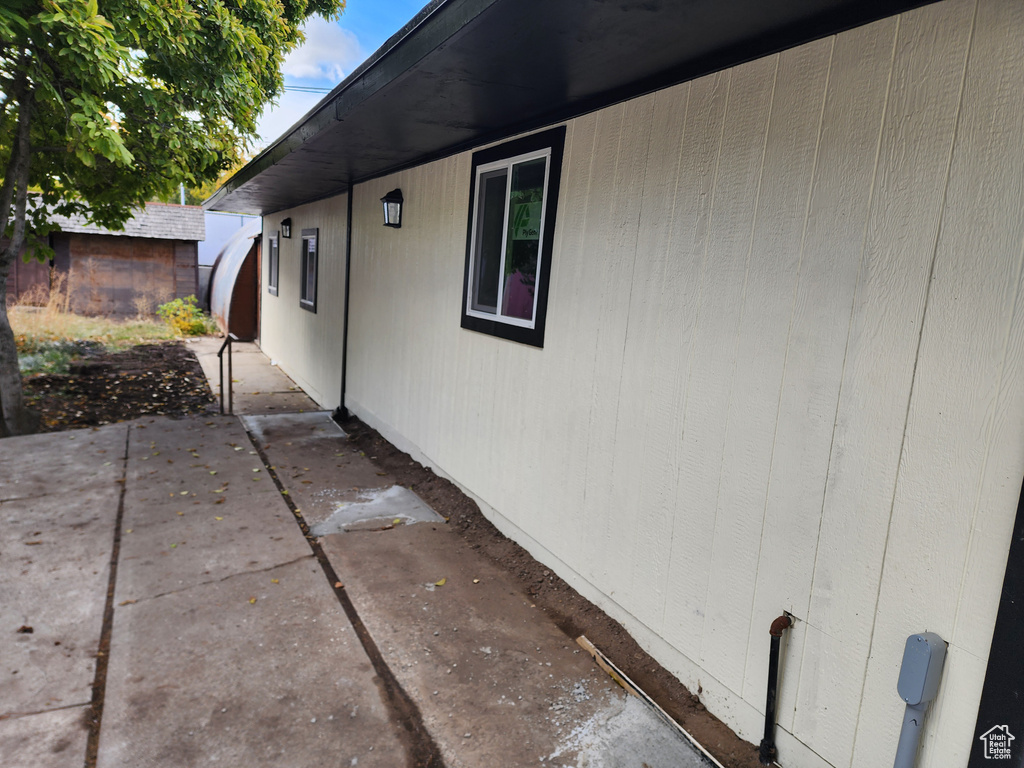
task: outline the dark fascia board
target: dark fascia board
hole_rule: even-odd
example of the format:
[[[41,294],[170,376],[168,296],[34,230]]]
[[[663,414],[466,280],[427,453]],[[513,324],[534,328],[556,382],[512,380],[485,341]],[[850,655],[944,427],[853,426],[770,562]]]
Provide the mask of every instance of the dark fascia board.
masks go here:
[[[418,62],[464,28],[477,16],[498,0],[432,0],[427,5],[303,117],[295,125],[230,178],[216,193],[202,204],[206,210],[222,210],[218,205],[244,184],[268,170],[294,151],[352,111],[369,97],[407,72]],[[349,184],[337,191],[344,192]],[[445,13],[438,13],[443,6]],[[264,215],[271,211],[259,211]]]
[[[692,0],[664,11],[657,3],[622,4],[622,24],[633,29],[621,32],[611,25],[600,27],[600,36],[566,42],[566,15],[574,20],[588,9],[588,0],[563,0],[551,6],[515,0],[435,0],[285,135],[232,178],[204,205],[209,209],[234,209],[265,214],[344,193],[354,184],[557,123],[647,93],[929,3],[936,0],[779,0],[770,7],[741,0]],[[522,85],[512,77],[489,79],[495,64],[532,51],[539,44],[563,45],[570,60],[550,73],[564,90],[535,95],[529,109],[503,110],[492,106],[522,95]],[[656,30],[666,13],[679,30],[679,51],[627,81],[617,78],[635,46],[643,44],[644,23]],[[516,22],[515,14],[532,5],[534,14],[545,14],[553,26],[562,23],[561,35],[549,32],[542,20],[512,40],[501,37],[499,20]],[[432,87],[450,112],[468,119],[439,126],[422,103]],[[399,122],[408,122],[419,147],[401,139]],[[373,131],[394,131],[397,141],[377,140]],[[718,38],[714,45],[705,45],[703,24]],[[480,91],[486,88],[487,113],[480,113]],[[316,183],[295,185],[295,178],[315,178]],[[595,53],[610,55],[595,68]],[[694,21],[687,26],[679,20],[688,13]],[[608,20],[608,5],[595,7]],[[743,10],[759,13],[754,20]]]

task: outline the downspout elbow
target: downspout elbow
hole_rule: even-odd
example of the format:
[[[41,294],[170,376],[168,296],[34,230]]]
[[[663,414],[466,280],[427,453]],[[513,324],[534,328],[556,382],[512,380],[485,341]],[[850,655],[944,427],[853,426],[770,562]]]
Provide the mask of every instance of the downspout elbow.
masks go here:
[[[787,614],[783,614],[774,620],[771,625],[769,632],[772,637],[781,637],[784,631],[792,626],[793,622],[791,617]]]

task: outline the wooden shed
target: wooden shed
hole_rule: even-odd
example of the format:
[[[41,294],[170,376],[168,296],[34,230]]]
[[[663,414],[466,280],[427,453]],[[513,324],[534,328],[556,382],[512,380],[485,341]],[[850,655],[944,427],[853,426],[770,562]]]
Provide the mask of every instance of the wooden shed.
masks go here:
[[[52,217],[59,230],[50,235],[55,254],[49,265],[18,260],[8,283],[8,295],[15,300],[36,286],[34,293],[41,298],[59,281],[68,292],[70,309],[78,314],[124,316],[153,313],[160,303],[196,294],[198,242],[205,238],[204,212],[201,207],[156,203],[149,203],[126,223],[122,231],[113,231],[88,222],[84,216]]]

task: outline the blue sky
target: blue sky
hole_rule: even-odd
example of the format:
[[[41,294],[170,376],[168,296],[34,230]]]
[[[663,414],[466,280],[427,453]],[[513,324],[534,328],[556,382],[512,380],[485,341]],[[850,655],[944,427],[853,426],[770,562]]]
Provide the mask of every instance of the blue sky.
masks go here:
[[[428,0],[348,0],[346,9],[337,23],[315,17],[305,25],[306,42],[287,57],[283,66],[286,87],[299,86],[332,89],[418,12]],[[286,90],[278,99],[278,103],[267,108],[259,121],[260,140],[252,148],[257,151],[272,143],[325,96],[321,93],[304,93]]]

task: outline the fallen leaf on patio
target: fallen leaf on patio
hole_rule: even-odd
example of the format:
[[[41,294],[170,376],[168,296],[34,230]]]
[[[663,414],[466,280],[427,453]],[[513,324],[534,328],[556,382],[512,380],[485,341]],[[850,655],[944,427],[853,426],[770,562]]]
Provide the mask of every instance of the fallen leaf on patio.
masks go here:
[[[219,488],[221,489],[216,489],[210,492],[213,493],[218,493],[216,494],[222,493],[225,489],[223,488]]]
[[[184,514],[184,512],[178,511],[176,514],[180,516],[183,516]]]
[[[285,489],[281,491],[282,495],[289,495],[289,491],[286,489]]]
[[[208,474],[213,475],[217,475],[217,471],[213,470],[212,470],[208,472],[210,473]]]
[[[183,496],[188,495],[189,492],[187,491],[183,491],[178,494]]]
[[[435,586],[444,586],[446,582],[446,578],[441,578],[439,581],[435,582]]]
[[[27,625],[23,625],[16,630],[17,633],[28,634],[34,633],[34,627]]]
[[[473,579],[473,583],[475,584],[480,582],[480,580],[478,579]]]
[[[271,579],[271,583],[275,584],[279,584],[279,579],[274,578],[276,579]]]
[[[226,499],[223,497],[222,497],[214,502],[216,504],[221,504],[225,503]]]
[[[215,520],[220,521],[224,520],[223,519],[223,517],[215,517]]]
[[[376,474],[379,476],[384,476],[388,473],[384,472],[377,472]]]
[[[170,546],[171,549],[173,549],[177,547],[177,543],[172,543]]]
[[[393,525],[398,525],[402,522],[400,518],[395,518],[393,521]]]
[[[130,600],[126,600],[119,603],[119,606],[124,606],[132,604],[134,604],[138,601],[131,599]]]
[[[36,545],[40,545],[44,542],[38,540],[36,541],[29,541],[25,542],[25,544],[31,546]]]
[[[235,451],[239,451],[243,450],[243,447],[239,446],[235,446],[234,449]]]
[[[261,471],[261,469],[259,468],[254,468],[252,471],[255,473],[257,473]]]
[[[339,581],[336,581],[334,585],[335,588],[343,588],[343,583]]]
[[[253,597],[249,598],[249,603],[251,604],[255,604],[257,600],[257,598],[256,597]]]

